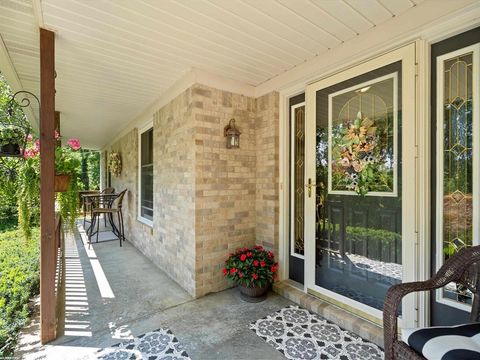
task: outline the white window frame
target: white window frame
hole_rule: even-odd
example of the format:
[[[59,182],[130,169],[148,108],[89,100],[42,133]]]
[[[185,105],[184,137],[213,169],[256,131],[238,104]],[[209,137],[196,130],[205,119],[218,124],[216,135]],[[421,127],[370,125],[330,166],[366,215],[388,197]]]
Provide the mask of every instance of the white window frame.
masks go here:
[[[479,225],[478,217],[480,213],[480,194],[477,188],[479,179],[480,163],[480,156],[476,153],[479,147],[480,115],[476,101],[480,93],[480,81],[477,80],[480,73],[480,44],[478,43],[442,55],[437,57],[437,72],[436,76],[437,86],[437,135],[436,133],[437,143],[436,155],[437,163],[436,186],[437,190],[436,199],[436,266],[437,272],[444,263],[443,248],[443,172],[444,171],[443,160],[444,150],[442,141],[438,141],[438,139],[443,139],[443,126],[444,118],[443,109],[444,87],[444,61],[467,53],[472,52],[473,65],[472,68],[472,78],[474,82],[472,88],[472,96],[474,103],[472,121],[472,163],[473,171],[472,175],[473,179],[472,198],[472,245],[479,245]],[[471,305],[465,304],[443,297],[443,288],[436,291],[436,302],[444,304],[464,311],[471,312]]]
[[[329,130],[328,135],[328,194],[341,195],[357,195],[355,191],[339,190],[332,189],[332,165],[333,161],[332,156],[332,145],[333,141],[332,137],[333,121],[333,108],[332,101],[336,96],[356,90],[362,89],[383,81],[391,79],[393,80],[393,125],[394,132],[393,141],[393,190],[390,192],[385,192],[371,191],[363,196],[367,196],[398,197],[398,158],[397,160],[398,152],[398,71],[390,74],[344,89],[328,95],[328,126]]]
[[[137,172],[138,178],[137,207],[137,220],[142,223],[148,226],[153,227],[153,220],[148,219],[141,216],[141,183],[142,185],[141,178],[141,138],[144,133],[152,129],[153,129],[153,121],[147,124],[143,127],[138,130],[138,160],[137,158],[138,163]],[[152,142],[153,151],[154,153],[154,145]],[[154,214],[155,217],[155,211]]]

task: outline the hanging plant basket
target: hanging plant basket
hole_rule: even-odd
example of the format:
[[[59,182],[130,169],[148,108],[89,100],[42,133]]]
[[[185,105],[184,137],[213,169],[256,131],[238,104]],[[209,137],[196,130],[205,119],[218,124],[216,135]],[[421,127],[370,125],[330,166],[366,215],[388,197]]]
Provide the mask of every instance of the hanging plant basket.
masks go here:
[[[15,143],[9,143],[1,146],[0,151],[0,156],[9,157],[20,157],[22,154],[22,152],[19,144]]]
[[[121,175],[122,166],[121,157],[119,153],[117,152],[111,152],[109,155],[108,166],[112,174],[117,177]]]
[[[0,124],[0,156],[5,157],[23,157],[23,150],[25,147],[27,136],[26,130],[16,125],[4,124]]]
[[[55,192],[67,192],[70,184],[71,176],[68,174],[57,174],[55,175],[54,184],[54,188]]]
[[[38,99],[34,94],[24,91],[20,91],[10,96],[10,100],[5,105],[0,108],[0,157],[23,157],[24,150],[26,146],[28,137],[31,131],[30,125],[22,109],[30,105],[30,97],[33,97],[39,103]]]

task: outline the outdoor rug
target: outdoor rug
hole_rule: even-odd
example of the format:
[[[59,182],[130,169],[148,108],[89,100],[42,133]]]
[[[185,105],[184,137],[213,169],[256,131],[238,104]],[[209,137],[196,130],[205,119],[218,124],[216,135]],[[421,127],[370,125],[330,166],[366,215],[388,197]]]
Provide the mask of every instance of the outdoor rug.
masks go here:
[[[342,329],[335,324],[319,316],[297,306],[289,306],[250,324],[250,329],[289,359],[315,360],[319,359],[352,360],[379,360],[384,358],[383,351],[376,345],[365,340],[353,333]]]
[[[97,359],[106,360],[191,360],[187,353],[174,335],[170,330],[161,328],[115,345],[109,348],[99,350],[97,354]]]

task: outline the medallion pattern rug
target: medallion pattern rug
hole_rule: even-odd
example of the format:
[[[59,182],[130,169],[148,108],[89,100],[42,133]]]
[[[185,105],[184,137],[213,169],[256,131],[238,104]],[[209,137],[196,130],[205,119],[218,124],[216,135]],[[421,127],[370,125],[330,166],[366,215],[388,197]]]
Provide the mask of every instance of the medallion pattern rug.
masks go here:
[[[97,359],[106,360],[190,360],[190,358],[178,340],[170,330],[161,328],[132,339],[115,345],[109,348],[98,350]]]
[[[363,339],[357,335],[342,329],[335,324],[319,316],[297,306],[289,306],[250,324],[250,329],[289,359],[315,360],[320,359],[337,360],[380,360],[384,358],[383,352],[378,346]]]

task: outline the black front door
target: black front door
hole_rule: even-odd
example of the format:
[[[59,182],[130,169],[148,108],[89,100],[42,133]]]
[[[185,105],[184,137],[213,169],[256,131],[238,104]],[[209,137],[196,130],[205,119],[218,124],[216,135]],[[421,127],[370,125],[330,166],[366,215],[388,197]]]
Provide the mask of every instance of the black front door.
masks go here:
[[[432,214],[431,273],[435,273],[446,260],[461,248],[478,244],[480,234],[478,230],[479,216],[478,212],[480,187],[479,180],[480,149],[479,116],[478,110],[479,102],[478,84],[479,78],[480,27],[432,45],[431,72],[432,170],[432,193],[431,202]],[[453,283],[444,288],[431,293],[431,325],[453,325],[468,321],[472,294]]]

